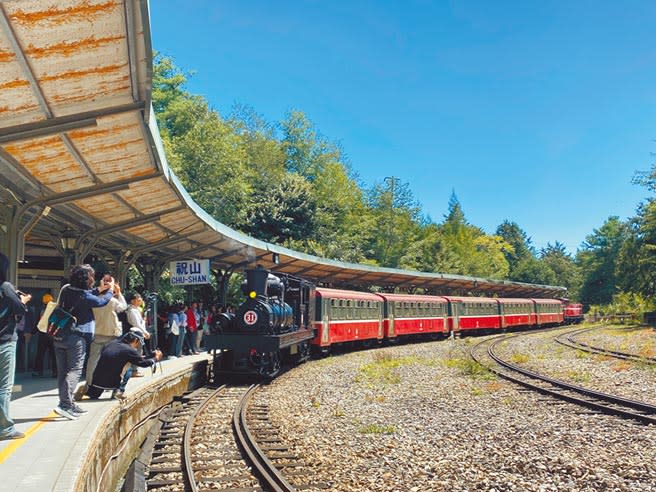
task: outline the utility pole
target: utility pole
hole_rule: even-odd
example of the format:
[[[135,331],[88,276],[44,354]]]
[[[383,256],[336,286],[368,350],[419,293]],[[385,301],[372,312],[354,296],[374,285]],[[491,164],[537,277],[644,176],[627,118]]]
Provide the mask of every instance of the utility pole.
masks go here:
[[[384,178],[384,182],[388,185],[390,191],[389,212],[389,217],[387,223],[387,233],[386,244],[383,261],[385,266],[387,266],[389,252],[393,238],[394,216],[395,185],[398,178],[393,176],[389,176]]]

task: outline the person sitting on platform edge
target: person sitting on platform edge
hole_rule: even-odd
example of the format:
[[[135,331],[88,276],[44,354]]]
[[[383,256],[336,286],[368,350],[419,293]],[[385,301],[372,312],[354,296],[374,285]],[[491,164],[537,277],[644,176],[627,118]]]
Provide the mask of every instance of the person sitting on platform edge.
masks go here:
[[[119,390],[122,374],[127,364],[134,364],[141,367],[151,367],[162,359],[162,352],[156,349],[152,357],[147,358],[141,354],[144,341],[144,337],[139,329],[132,328],[128,333],[121,338],[108,343],[103,349],[93,375],[93,381],[86,394],[92,399],[98,399],[105,390],[112,390],[115,397],[123,399],[123,392]]]

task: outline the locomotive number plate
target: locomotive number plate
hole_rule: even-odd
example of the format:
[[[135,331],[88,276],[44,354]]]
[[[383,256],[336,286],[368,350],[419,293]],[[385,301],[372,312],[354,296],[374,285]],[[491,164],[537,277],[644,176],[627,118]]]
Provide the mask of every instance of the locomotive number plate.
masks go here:
[[[244,322],[248,325],[253,325],[257,322],[258,318],[258,316],[256,312],[252,310],[250,310],[245,313],[244,314],[243,318]]]

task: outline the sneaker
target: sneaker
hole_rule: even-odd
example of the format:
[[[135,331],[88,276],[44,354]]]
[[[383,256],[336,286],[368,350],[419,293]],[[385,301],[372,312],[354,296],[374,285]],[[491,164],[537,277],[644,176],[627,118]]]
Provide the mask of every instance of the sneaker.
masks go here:
[[[25,437],[25,434],[16,430],[13,431],[13,432],[9,434],[4,436],[0,436],[0,440],[8,440],[21,439]]]
[[[63,417],[70,420],[77,420],[79,416],[75,413],[74,413],[72,409],[66,409],[62,408],[58,405],[54,410],[54,412]]]
[[[88,412],[89,411],[85,409],[75,404],[74,404],[71,410],[72,410],[72,412],[78,415],[78,416],[84,414]]]
[[[126,398],[123,392],[121,391],[114,390],[112,393],[112,399],[124,400]]]

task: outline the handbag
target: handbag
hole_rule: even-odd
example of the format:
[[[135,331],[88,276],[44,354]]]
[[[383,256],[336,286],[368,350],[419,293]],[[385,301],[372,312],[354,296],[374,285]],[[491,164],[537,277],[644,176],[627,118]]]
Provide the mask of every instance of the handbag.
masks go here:
[[[37,325],[38,330],[43,333],[47,333],[48,323],[48,319],[57,305],[58,305],[58,301],[49,301],[46,306],[42,315]]]
[[[175,319],[171,321],[171,325],[170,328],[171,334],[176,335],[176,336],[179,335],[179,326],[176,320]]]
[[[59,305],[61,294],[69,285],[68,283],[60,290],[57,301],[48,316],[46,317],[48,306],[47,306],[43,316],[47,321],[46,332],[49,337],[55,341],[61,341],[71,334],[77,331],[77,318],[72,313],[79,302],[69,311],[68,311]]]

